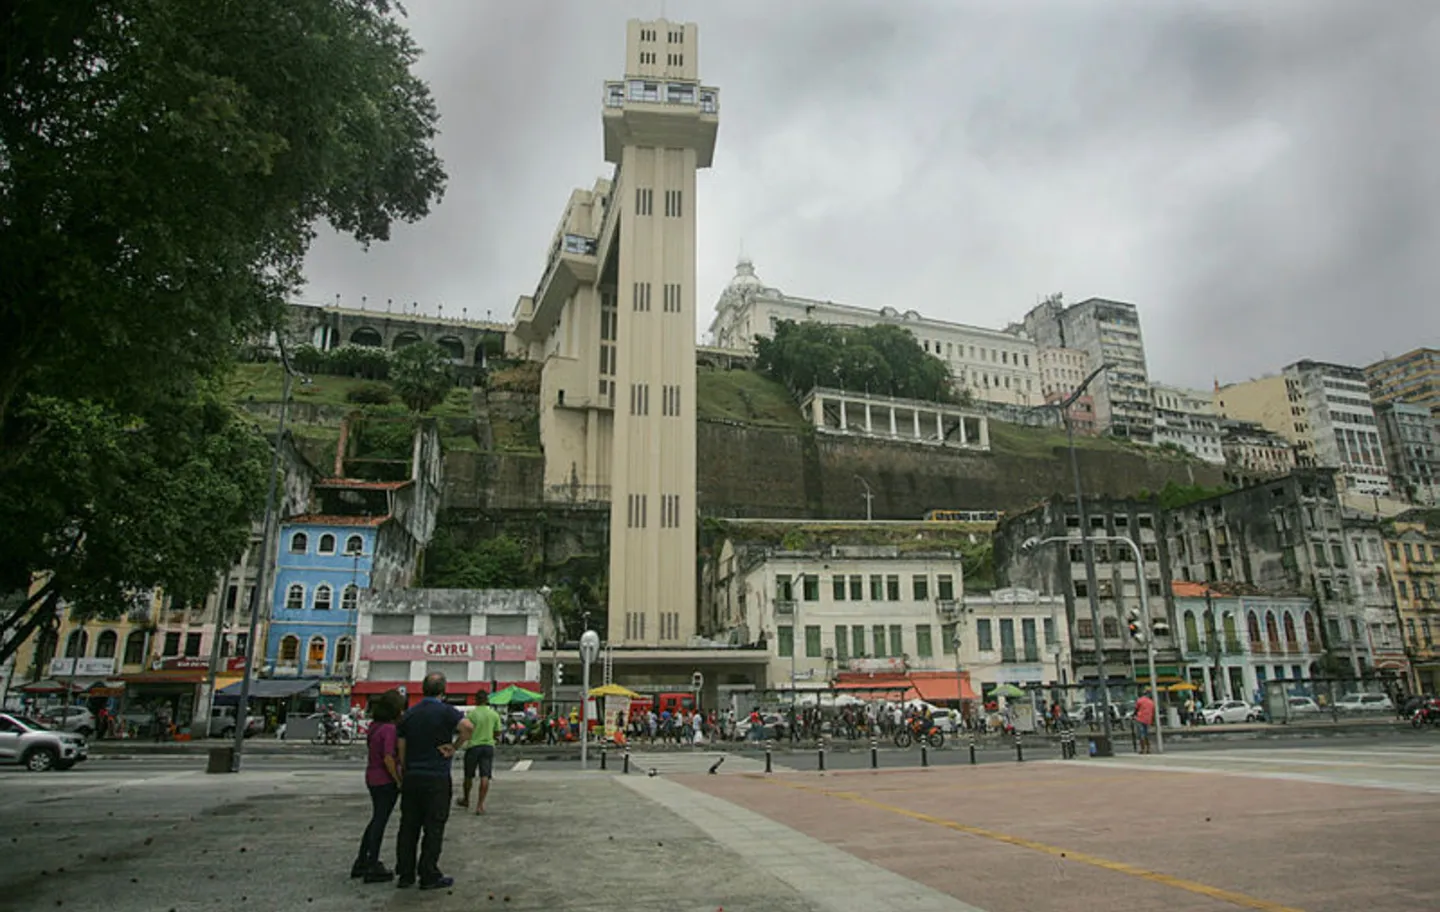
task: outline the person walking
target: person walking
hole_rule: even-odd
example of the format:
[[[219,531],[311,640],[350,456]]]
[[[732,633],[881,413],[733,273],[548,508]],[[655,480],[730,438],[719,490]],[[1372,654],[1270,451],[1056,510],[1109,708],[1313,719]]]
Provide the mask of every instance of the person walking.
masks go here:
[[[472,786],[478,771],[479,787],[476,815],[483,814],[485,801],[492,780],[495,751],[495,736],[503,724],[499,715],[492,707],[483,704],[473,707],[466,715],[466,720],[471,724],[473,731],[465,746],[464,761],[464,775],[462,795],[456,806],[468,809]]]
[[[363,834],[357,857],[351,868],[351,878],[363,878],[365,883],[389,882],[395,874],[380,862],[380,852],[387,824],[399,796],[402,779],[398,755],[398,739],[395,722],[399,718],[404,698],[395,690],[383,695],[374,703],[372,723],[367,736],[368,756],[365,778],[372,802],[372,817]]]
[[[1150,696],[1142,693],[1138,698],[1135,705],[1134,718],[1138,728],[1140,754],[1145,755],[1151,754],[1150,738],[1149,731],[1155,720],[1156,706]]]
[[[453,788],[451,780],[451,762],[459,747],[470,739],[474,727],[459,709],[442,701],[447,681],[442,673],[430,673],[422,682],[422,700],[406,712],[397,725],[398,753],[404,785],[401,797],[401,820],[397,840],[397,887],[406,888],[415,884],[418,875],[420,890],[445,889],[454,884],[453,878],[443,875],[438,867]]]

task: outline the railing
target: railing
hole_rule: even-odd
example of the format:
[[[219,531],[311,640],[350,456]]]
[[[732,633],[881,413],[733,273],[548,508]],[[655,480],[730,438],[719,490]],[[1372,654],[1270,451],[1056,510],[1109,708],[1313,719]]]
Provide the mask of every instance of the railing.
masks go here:
[[[611,500],[611,487],[607,485],[558,484],[547,486],[545,493],[546,502],[577,504],[609,504]]]
[[[697,86],[693,83],[671,82],[639,79],[604,83],[604,102],[606,107],[617,108],[622,107],[628,102],[677,105],[699,108],[704,114],[718,114],[718,92],[714,88]]]
[[[781,600],[777,599],[775,602],[775,612],[777,616],[793,616],[795,612],[795,602],[792,600]]]

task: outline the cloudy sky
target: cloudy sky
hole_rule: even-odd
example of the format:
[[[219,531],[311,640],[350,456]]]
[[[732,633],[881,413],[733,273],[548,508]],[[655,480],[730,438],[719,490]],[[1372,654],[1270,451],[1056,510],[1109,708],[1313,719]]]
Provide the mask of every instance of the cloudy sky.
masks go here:
[[[1424,0],[1283,0],[1216,2],[1033,0],[725,0],[546,0],[542,2],[408,0],[411,29],[427,53],[419,69],[433,87],[443,118],[439,147],[451,176],[446,200],[429,218],[368,251],[324,235],[310,256],[309,301],[417,301],[421,310],[508,318],[517,296],[533,288],[569,191],[610,173],[601,148],[601,82],[623,75],[625,18],[659,16],[699,23],[702,79],[721,89],[721,127],[713,169],[702,173],[699,191],[699,331],[703,332],[743,245],[765,282],[794,294],[874,308],[889,305],[951,320],[1000,328],[1049,292],[1127,300],[1140,306],[1153,379],[1199,386],[1257,376],[1304,356],[1360,364],[1440,339],[1440,6]]]

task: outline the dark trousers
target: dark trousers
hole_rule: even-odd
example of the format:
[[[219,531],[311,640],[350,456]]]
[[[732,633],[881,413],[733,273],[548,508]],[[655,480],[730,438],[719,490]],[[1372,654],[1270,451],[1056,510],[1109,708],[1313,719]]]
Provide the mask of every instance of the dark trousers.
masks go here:
[[[448,819],[452,795],[452,785],[449,777],[413,775],[406,777],[400,800],[401,816],[397,840],[397,858],[396,875],[401,880],[414,880],[417,874],[416,849],[419,844],[418,878],[424,884],[441,877],[438,862],[442,849],[445,825]]]
[[[380,851],[388,822],[399,795],[399,790],[396,784],[392,782],[382,785],[368,787],[372,803],[372,817],[362,837],[356,863],[358,867],[374,867],[379,865]]]

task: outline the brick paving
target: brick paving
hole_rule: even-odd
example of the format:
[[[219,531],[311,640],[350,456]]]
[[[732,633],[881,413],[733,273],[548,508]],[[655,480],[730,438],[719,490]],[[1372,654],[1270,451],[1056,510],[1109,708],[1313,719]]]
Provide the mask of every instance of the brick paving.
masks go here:
[[[683,784],[739,805],[926,886],[992,912],[1077,912],[1120,909],[1213,910],[1244,908],[1390,912],[1440,908],[1440,866],[1434,861],[1431,838],[1440,819],[1440,796],[1319,782],[1124,767],[1100,761],[1080,761],[884,772],[677,777]]]

